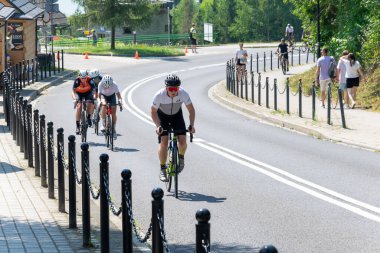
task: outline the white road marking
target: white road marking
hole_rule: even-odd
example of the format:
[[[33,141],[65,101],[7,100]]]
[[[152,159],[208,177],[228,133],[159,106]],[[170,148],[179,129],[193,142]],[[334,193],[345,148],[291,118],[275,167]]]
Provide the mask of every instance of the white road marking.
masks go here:
[[[380,216],[371,213],[361,209],[362,208],[380,214],[380,208],[371,205],[357,200],[344,195],[319,185],[296,176],[290,173],[242,154],[221,146],[217,144],[209,142],[200,138],[195,138],[194,143],[199,146],[249,168],[255,171],[265,175],[277,181],[285,184],[327,202],[345,209],[366,218],[380,223]],[[136,82],[132,84],[122,91],[122,95],[124,98],[127,94],[129,106],[125,100],[123,100],[124,107],[138,118],[147,123],[154,126],[150,116],[142,111],[134,104],[132,96],[135,90],[142,85],[150,81],[166,75],[169,73],[164,73],[152,76],[151,76]],[[197,69],[203,69],[212,67],[221,66],[221,64],[212,64],[175,72],[172,73],[182,72]]]

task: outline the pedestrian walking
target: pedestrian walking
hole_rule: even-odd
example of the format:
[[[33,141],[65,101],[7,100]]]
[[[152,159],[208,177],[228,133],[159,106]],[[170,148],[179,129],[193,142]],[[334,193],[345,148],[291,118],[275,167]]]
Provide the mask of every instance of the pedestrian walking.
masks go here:
[[[351,52],[344,61],[346,69],[346,75],[345,73],[347,88],[348,96],[351,101],[351,108],[354,109],[356,105],[356,99],[357,89],[359,86],[360,80],[360,76],[365,82],[365,78],[360,63],[356,59],[355,55]]]
[[[329,75],[329,70],[330,62],[333,61],[335,62],[334,58],[328,55],[328,48],[324,47],[322,50],[322,56],[318,59],[317,63],[316,78],[316,85],[320,87],[321,93],[321,98],[320,96],[321,104],[321,108],[325,108],[326,89],[329,82],[330,83],[331,83],[331,79]]]
[[[91,34],[93,42],[93,46],[96,46],[97,44],[97,37],[96,32],[93,28],[92,30],[92,34]]]
[[[237,75],[238,75],[237,79],[238,83],[240,83],[240,79],[242,75],[245,76],[246,71],[246,67],[248,55],[247,51],[243,48],[243,43],[241,42],[240,41],[239,46],[240,49],[236,51],[235,60],[237,68]]]
[[[343,94],[343,99],[344,99],[343,103],[345,108],[348,108],[349,106],[349,100],[347,90],[346,79],[345,75],[346,73],[346,69],[344,61],[345,60],[347,59],[349,52],[348,50],[344,50],[342,53],[342,54],[337,66],[338,74],[336,79],[339,83],[339,89]]]

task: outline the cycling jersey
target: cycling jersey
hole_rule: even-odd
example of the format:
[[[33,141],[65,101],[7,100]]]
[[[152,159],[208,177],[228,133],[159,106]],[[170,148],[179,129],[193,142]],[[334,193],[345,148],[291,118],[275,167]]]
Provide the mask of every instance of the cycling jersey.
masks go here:
[[[91,78],[90,83],[94,88],[95,86],[95,91],[98,92],[98,84],[99,86],[101,79],[102,81],[102,76],[98,75],[100,76],[93,78]],[[99,82],[97,85],[96,82],[94,80],[95,78],[99,78]]]
[[[172,98],[173,97],[169,97],[167,93],[166,88],[164,88],[158,91],[154,96],[153,103],[153,107],[157,109],[163,113],[167,115],[174,115],[178,113],[180,111],[182,103],[186,105],[188,105],[192,103],[189,95],[185,90],[180,87],[178,92],[176,96]]]
[[[81,79],[81,78],[77,77],[79,78],[75,79],[73,87],[73,90],[78,93],[87,93],[91,92],[94,88],[94,87],[90,82],[90,77],[86,77],[86,80],[84,84]]]

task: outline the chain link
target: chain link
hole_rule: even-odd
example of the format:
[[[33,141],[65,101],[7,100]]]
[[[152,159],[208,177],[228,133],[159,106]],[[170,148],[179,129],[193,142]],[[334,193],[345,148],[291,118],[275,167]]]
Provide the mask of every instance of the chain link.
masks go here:
[[[43,136],[42,140],[45,151],[47,146],[46,143],[46,127],[45,126],[41,128],[43,128],[42,134],[43,132]]]
[[[68,170],[68,165],[66,163],[64,155],[64,149],[63,144],[64,143],[60,142],[58,144],[58,151],[59,151],[61,156],[62,162],[64,169]]]
[[[112,202],[109,190],[109,183],[107,178],[104,172],[103,173],[104,187],[106,192],[108,204],[112,212],[115,216],[119,216],[122,210],[120,206],[117,210],[116,208],[113,202]]]
[[[53,135],[49,135],[49,139],[51,143],[51,151],[53,155],[54,160],[58,160],[58,157],[56,157],[55,152],[56,154],[54,144],[54,139]]]
[[[85,160],[84,169],[85,167],[85,172],[86,176],[90,191],[92,196],[95,200],[99,199],[100,195],[100,191],[98,189],[96,195],[94,192],[93,186],[92,188],[92,183],[90,178],[89,167],[88,162],[87,164]]]
[[[124,194],[126,199],[127,211],[130,218],[130,223],[132,224],[136,237],[141,243],[145,243],[149,238],[151,234],[152,228],[152,220],[151,222],[147,232],[143,238],[141,237],[139,232],[137,231],[137,227],[135,223],[136,223],[133,216],[133,212],[132,207],[130,195],[128,191],[125,191]]]
[[[157,214],[158,221],[160,229],[160,234],[162,239],[163,245],[165,248],[166,252],[170,252],[170,251],[167,244],[166,233],[164,229],[164,224],[162,223],[164,223],[161,215],[159,214],[161,214],[161,210],[159,210]]]
[[[77,183],[80,184],[82,183],[82,179],[79,179],[78,174],[77,168],[76,165],[75,153],[74,155],[73,151],[71,151],[72,159],[74,173]]]
[[[34,128],[37,129],[37,134],[33,136],[37,139],[36,140],[39,147],[40,144],[40,140],[38,131],[39,127],[37,126],[39,126],[38,121],[34,121]]]

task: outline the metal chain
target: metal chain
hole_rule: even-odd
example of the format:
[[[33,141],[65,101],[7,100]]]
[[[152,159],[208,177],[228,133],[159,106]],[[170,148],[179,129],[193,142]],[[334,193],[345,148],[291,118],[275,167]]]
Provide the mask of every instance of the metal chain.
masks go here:
[[[202,240],[202,246],[204,249],[204,251],[210,253],[209,249],[210,247],[209,241],[207,240]]]
[[[89,165],[85,162],[84,166],[85,170],[86,177],[88,182],[89,188],[92,196],[96,201],[100,196],[100,191],[98,190],[96,195],[94,192],[94,188],[93,190],[92,184],[90,178],[89,167],[88,169]]]
[[[106,192],[108,204],[112,212],[115,216],[119,216],[122,210],[122,209],[120,206],[117,210],[116,208],[113,202],[112,202],[109,190],[109,183],[107,178],[106,177],[105,173],[103,172],[104,187]]]
[[[79,179],[78,174],[77,168],[76,165],[76,160],[73,152],[71,149],[72,160],[74,173],[76,180],[79,185],[82,183],[82,179]]]
[[[43,132],[42,130],[43,135],[43,139],[42,137],[44,149],[46,150],[47,145],[46,142],[46,129],[47,128],[43,127]]]
[[[290,90],[292,89],[289,89],[291,94],[294,96],[295,96],[299,93],[299,89],[298,88],[296,93],[294,93]]]
[[[136,237],[141,243],[145,243],[149,238],[151,234],[152,228],[152,220],[151,222],[147,232],[144,236],[143,238],[140,236],[138,231],[137,230],[136,223],[134,219],[133,214],[131,200],[130,196],[128,191],[125,191],[124,194],[126,199],[127,211],[130,218],[130,223],[132,224]]]
[[[38,130],[38,121],[35,121],[34,124],[34,128],[37,129],[37,135],[34,135],[34,136],[36,139],[38,146],[40,146],[40,140]]]
[[[270,87],[270,83],[269,85],[270,91],[273,91],[274,89],[274,83],[271,89]]]
[[[66,163],[64,155],[63,144],[64,143],[60,142],[58,144],[58,148],[61,155],[62,162],[64,169],[68,170],[68,165]]]
[[[54,140],[53,135],[49,135],[49,137],[51,144],[51,151],[53,155],[54,160],[58,160],[58,157],[56,157],[55,152],[56,154],[54,144]]]
[[[164,229],[163,220],[160,214],[161,214],[161,210],[159,210],[157,214],[158,221],[160,229],[160,234],[162,239],[163,245],[165,248],[166,252],[170,252],[170,251],[167,244],[166,233]]]

